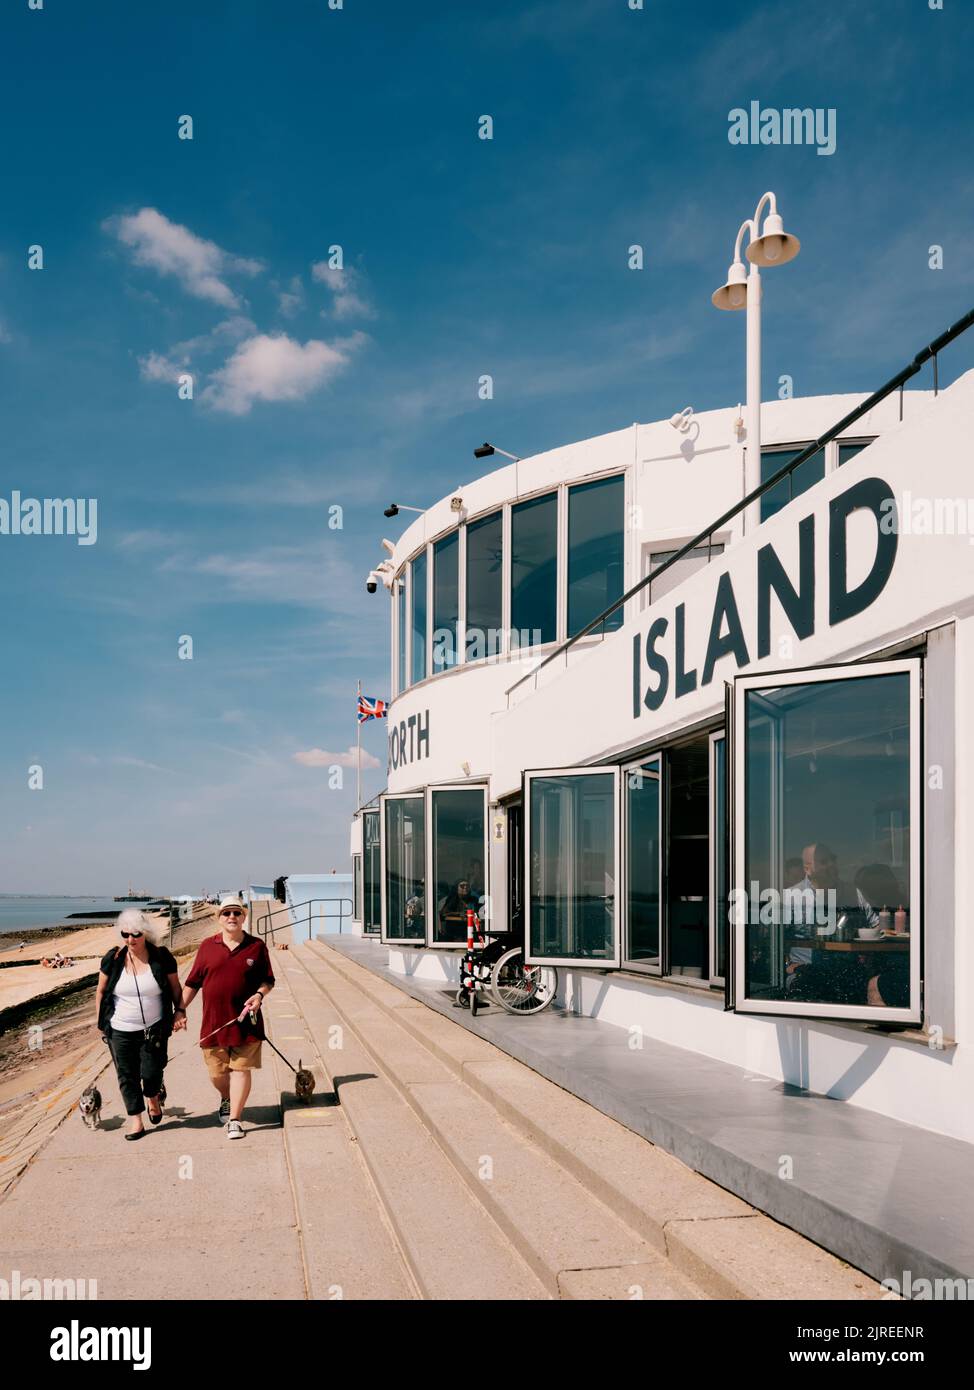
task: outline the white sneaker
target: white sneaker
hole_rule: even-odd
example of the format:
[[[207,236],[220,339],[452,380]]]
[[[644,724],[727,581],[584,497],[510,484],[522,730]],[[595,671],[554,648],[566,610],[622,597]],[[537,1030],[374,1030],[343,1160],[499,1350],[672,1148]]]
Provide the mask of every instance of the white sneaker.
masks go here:
[[[230,1119],[227,1125],[227,1137],[230,1139],[238,1139],[244,1137],[244,1130],[240,1122],[236,1120]]]

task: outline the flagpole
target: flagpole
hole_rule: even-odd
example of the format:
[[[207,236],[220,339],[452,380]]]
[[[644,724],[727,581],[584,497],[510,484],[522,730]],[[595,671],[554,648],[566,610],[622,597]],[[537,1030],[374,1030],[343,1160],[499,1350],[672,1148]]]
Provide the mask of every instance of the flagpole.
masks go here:
[[[361,682],[359,679],[357,692],[358,698],[356,706],[357,736],[357,781],[356,804],[356,812],[362,804],[361,791],[361,721],[358,716],[358,702],[361,698]]]

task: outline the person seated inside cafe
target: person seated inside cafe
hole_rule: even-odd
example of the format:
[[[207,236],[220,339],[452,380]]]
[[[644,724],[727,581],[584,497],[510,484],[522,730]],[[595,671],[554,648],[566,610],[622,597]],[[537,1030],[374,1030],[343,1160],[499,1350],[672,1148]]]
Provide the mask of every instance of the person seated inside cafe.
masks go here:
[[[786,966],[786,990],[789,996],[819,1002],[845,1003],[864,1002],[867,978],[857,957],[828,952],[823,946],[835,933],[822,934],[823,921],[834,928],[843,917],[866,926],[879,919],[857,888],[841,879],[837,854],[824,842],[813,842],[802,848],[802,878],[784,893],[785,902],[790,910],[793,937],[808,937],[809,945],[790,944]]]
[[[439,910],[440,940],[448,940],[465,941],[467,937],[466,916],[468,907],[477,910],[478,902],[477,895],[473,893],[468,879],[461,879],[451,888],[442,901]]]

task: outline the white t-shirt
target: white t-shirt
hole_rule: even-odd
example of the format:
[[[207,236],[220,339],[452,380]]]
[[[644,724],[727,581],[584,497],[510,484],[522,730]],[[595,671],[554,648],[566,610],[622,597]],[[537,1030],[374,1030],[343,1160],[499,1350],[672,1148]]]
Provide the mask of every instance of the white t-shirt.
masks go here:
[[[110,1021],[111,1028],[120,1031],[139,1031],[159,1021],[162,1015],[162,992],[151,970],[147,969],[136,977],[129,969],[122,971],[114,990],[114,1011]]]

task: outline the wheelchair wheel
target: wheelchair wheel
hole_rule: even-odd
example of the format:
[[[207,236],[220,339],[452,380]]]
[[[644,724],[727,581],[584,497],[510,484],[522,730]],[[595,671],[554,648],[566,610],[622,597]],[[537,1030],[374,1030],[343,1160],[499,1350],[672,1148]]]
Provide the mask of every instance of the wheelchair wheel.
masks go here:
[[[558,979],[557,970],[552,967],[537,965],[525,965],[522,947],[513,947],[503,953],[494,965],[491,974],[491,991],[497,1001],[505,1010],[514,1014],[533,1014],[542,1011],[552,1003],[557,993]]]

